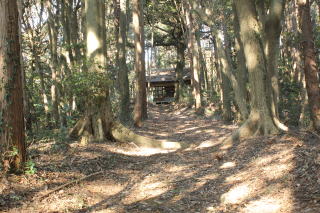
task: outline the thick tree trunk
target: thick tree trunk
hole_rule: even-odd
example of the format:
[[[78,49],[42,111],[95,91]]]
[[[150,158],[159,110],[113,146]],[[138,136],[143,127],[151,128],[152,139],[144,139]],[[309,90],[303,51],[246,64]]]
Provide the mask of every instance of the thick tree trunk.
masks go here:
[[[279,98],[278,67],[279,47],[280,34],[282,28],[281,25],[281,20],[283,13],[284,5],[285,0],[271,0],[270,3],[270,7],[268,16],[266,18],[264,26],[265,42],[265,51],[267,66],[267,83],[271,85],[267,87],[267,93],[272,95],[269,97],[268,95],[268,101],[271,107],[272,116],[278,120],[279,118],[278,106]]]
[[[142,121],[147,118],[147,113],[146,90],[145,67],[144,38],[143,15],[142,0],[133,0],[132,5],[133,3],[133,23],[135,43],[135,61],[136,83],[136,94],[134,110],[134,122],[135,126],[140,127],[142,126]]]
[[[289,128],[282,124],[279,119],[278,106],[279,93],[278,72],[279,43],[281,30],[281,19],[283,14],[283,10],[285,5],[286,0],[271,0],[267,5],[265,1],[256,1],[256,10],[258,15],[259,21],[259,30],[261,37],[261,42],[263,46],[265,59],[266,73],[266,86],[267,94],[271,94],[267,98],[267,102],[270,108],[275,125],[282,130],[287,131]],[[266,6],[269,5],[269,7]]]
[[[191,12],[191,5],[187,4],[185,8],[186,10],[186,23],[188,27],[188,45],[190,58],[191,62],[192,76],[192,82],[193,94],[195,102],[195,108],[196,112],[200,112],[202,107],[201,98],[200,78],[199,77],[200,66],[199,57],[199,50],[197,41],[196,36],[197,30],[194,22],[194,18]]]
[[[11,169],[12,170],[17,170],[22,169],[26,159],[25,131],[24,126],[23,94],[22,71],[20,56],[19,21],[19,14],[16,0],[6,0],[0,2],[0,24],[1,28],[0,33],[0,77],[1,81],[0,94],[0,154],[1,160],[5,170]],[[13,152],[15,156],[11,156]],[[9,166],[10,168],[5,168]]]
[[[265,135],[275,133],[279,131],[273,120],[270,105],[268,105],[267,98],[268,94],[266,88],[268,84],[265,82],[266,76],[266,63],[263,48],[261,44],[260,30],[256,12],[255,3],[253,0],[234,0],[240,26],[240,34],[244,47],[244,51],[248,69],[249,77],[249,81],[251,89],[251,111],[249,117],[243,125],[233,134],[232,138],[230,138],[225,142],[231,142],[236,139],[242,139],[256,134]]]
[[[234,23],[235,41],[236,58],[237,62],[237,69],[235,73],[235,77],[238,83],[238,87],[240,95],[239,96],[243,98],[238,102],[240,114],[241,114],[241,120],[244,120],[243,121],[247,119],[249,115],[249,111],[248,106],[249,106],[248,99],[247,82],[248,84],[248,73],[245,58],[243,45],[240,36],[240,28],[238,19],[236,14],[236,10],[233,3],[233,11],[235,15],[234,19]]]
[[[231,121],[232,119],[232,113],[231,109],[232,99],[231,93],[232,91],[231,84],[235,92],[236,90],[237,92],[237,82],[236,82],[232,72],[232,66],[229,62],[225,51],[226,46],[225,48],[222,43],[223,35],[221,31],[217,33],[216,38],[216,44],[219,61],[220,72],[221,78],[222,100],[223,107],[222,112],[223,110],[223,120],[226,121]],[[239,97],[236,96],[237,101]]]
[[[310,4],[309,0],[298,0],[297,3],[299,7],[299,21],[300,27],[302,34],[302,42],[304,61],[304,68],[308,98],[311,111],[311,117],[313,122],[313,126],[316,131],[320,132],[320,97],[319,78],[318,74],[319,74],[318,66],[316,62],[316,58],[314,42],[313,36],[311,19],[310,10]]]

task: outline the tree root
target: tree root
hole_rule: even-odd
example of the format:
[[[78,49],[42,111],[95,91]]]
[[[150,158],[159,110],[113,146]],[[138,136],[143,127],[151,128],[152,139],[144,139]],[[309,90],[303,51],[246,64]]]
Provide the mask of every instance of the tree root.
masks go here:
[[[229,137],[224,140],[221,149],[227,149],[231,148],[234,144],[244,139],[248,138],[252,136],[261,135],[275,134],[279,133],[279,129],[283,131],[287,129],[283,126],[279,127],[279,123],[275,124],[273,120],[265,120],[263,116],[258,112],[251,112],[250,116],[249,117],[243,125],[238,129]]]
[[[154,148],[174,150],[177,149],[186,148],[187,146],[188,145],[182,142],[179,142],[163,141],[150,138],[135,134],[135,133],[118,122],[113,122],[111,128],[111,136],[116,140],[121,142],[125,142],[129,143],[132,142],[138,146],[141,147]]]
[[[88,117],[84,117],[78,121],[74,127],[69,131],[69,137],[74,138],[80,138],[81,144],[85,145],[90,142],[95,140],[102,141],[101,136],[106,136],[105,138],[113,139],[120,142],[130,143],[134,143],[135,145],[139,147],[154,148],[170,150],[175,150],[188,147],[186,143],[181,142],[163,141],[150,138],[135,134],[133,131],[127,128],[119,122],[115,121],[109,124],[107,128],[102,127],[98,128],[94,128],[97,119],[92,118]],[[102,124],[99,125],[102,126]]]

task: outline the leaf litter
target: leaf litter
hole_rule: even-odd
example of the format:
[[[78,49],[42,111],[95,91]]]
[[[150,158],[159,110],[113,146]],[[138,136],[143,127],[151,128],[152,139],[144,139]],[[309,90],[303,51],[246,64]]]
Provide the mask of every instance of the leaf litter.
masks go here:
[[[76,142],[64,146],[63,150],[50,151],[51,142],[33,143],[29,150],[37,169],[35,174],[15,176],[17,175],[0,176],[0,212],[105,212],[109,213],[174,212],[212,212],[216,213],[231,212],[261,213],[288,212],[320,213],[320,141],[316,134],[309,131],[293,131],[275,136],[251,138],[235,144],[227,150],[223,149],[223,141],[236,127],[208,117],[195,115],[191,109],[186,108],[176,109],[172,106],[150,106],[149,118],[145,123],[143,128],[133,130],[138,133],[152,138],[187,142],[190,146],[186,149],[174,151],[140,148],[133,144],[126,144],[107,141],[103,143],[92,143],[85,147]]]

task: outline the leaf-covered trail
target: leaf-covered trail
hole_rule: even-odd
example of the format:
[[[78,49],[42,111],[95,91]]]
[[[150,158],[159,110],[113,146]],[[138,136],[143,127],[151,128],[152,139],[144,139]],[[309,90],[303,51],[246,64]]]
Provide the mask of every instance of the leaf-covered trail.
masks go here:
[[[306,212],[317,213],[320,209],[320,142],[317,136],[304,132],[276,136],[255,138],[240,143],[227,150],[222,149],[222,141],[236,127],[202,117],[195,116],[190,109],[173,110],[166,106],[151,108],[150,117],[143,128],[135,131],[141,134],[160,139],[168,139],[174,141],[185,141],[191,145],[188,149],[171,152],[152,149],[141,149],[132,144],[126,145],[112,142],[91,144],[86,147],[82,147],[76,143],[71,144],[67,151],[52,152],[49,145],[39,144],[34,146],[32,152],[38,168],[37,174],[30,176],[11,176],[1,181],[7,181],[0,198],[0,210],[12,212],[101,212],[116,213],[127,212],[131,213],[152,212],[246,212],[250,213],[293,212]],[[38,198],[52,189],[75,179],[89,175],[98,171],[104,172],[57,191],[40,200]]]

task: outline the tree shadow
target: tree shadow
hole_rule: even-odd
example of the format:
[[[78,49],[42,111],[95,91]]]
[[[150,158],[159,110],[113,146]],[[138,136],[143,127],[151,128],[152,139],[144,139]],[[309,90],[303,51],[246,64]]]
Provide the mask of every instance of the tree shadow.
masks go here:
[[[68,197],[73,196],[78,193],[99,198],[89,202],[80,207],[65,207],[72,212],[91,212],[107,210],[111,212],[252,212],[304,212],[303,209],[307,209],[311,212],[319,212],[320,207],[318,196],[320,192],[319,184],[320,176],[320,156],[317,162],[320,147],[317,137],[304,133],[292,133],[267,137],[258,137],[235,143],[226,150],[222,142],[214,143],[220,138],[219,134],[213,135],[208,133],[208,140],[214,142],[208,147],[199,146],[201,140],[195,142],[195,146],[184,150],[178,150],[174,152],[153,154],[149,156],[133,155],[129,152],[109,149],[108,145],[99,143],[91,144],[86,147],[72,147],[65,158],[58,158],[54,161],[47,161],[41,165],[38,172],[57,173],[61,175],[76,172],[78,176],[84,176],[99,171],[105,171],[104,175],[95,176],[83,181],[81,186],[72,186],[65,190]],[[185,128],[193,128],[184,132],[191,137],[198,136],[207,128],[187,124]],[[120,189],[114,193],[100,193],[95,191],[87,193],[91,186],[107,190],[112,188],[114,183]],[[32,191],[25,191],[26,197],[23,202],[29,201],[41,191],[41,186]],[[55,181],[51,179],[48,183],[49,189],[64,183],[63,181]],[[221,123],[214,132],[227,131]],[[68,198],[58,196],[56,203]],[[18,206],[9,206],[6,210],[11,209]],[[55,171],[49,166],[56,165]],[[49,201],[43,200],[42,205]],[[192,132],[200,129],[199,133]],[[102,182],[110,179],[108,183]],[[70,176],[69,179],[75,178]]]

